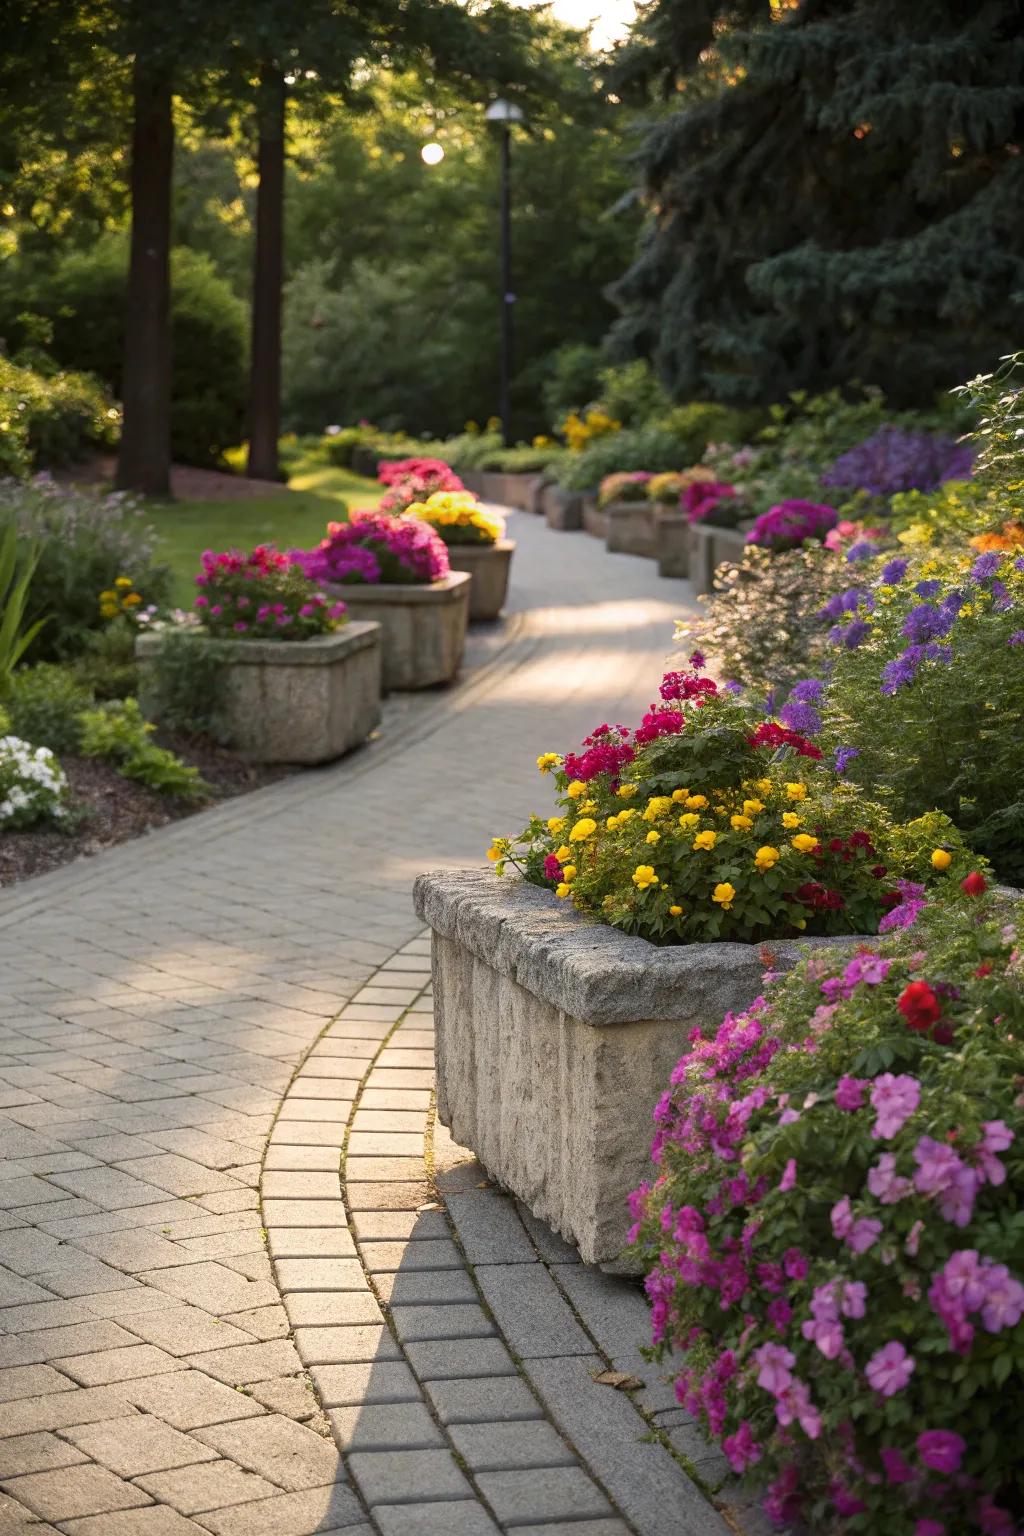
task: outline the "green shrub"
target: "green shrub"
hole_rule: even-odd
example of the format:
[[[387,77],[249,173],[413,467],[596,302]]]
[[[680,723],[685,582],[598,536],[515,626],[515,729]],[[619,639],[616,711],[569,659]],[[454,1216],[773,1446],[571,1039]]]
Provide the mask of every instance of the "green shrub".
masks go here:
[[[665,428],[650,426],[609,433],[596,438],[581,451],[567,454],[559,463],[557,471],[558,483],[566,489],[579,491],[594,488],[609,474],[625,471],[646,471],[655,473],[686,468],[693,462],[688,447],[681,444],[677,436]]]
[[[168,629],[164,634],[162,647],[146,662],[146,711],[162,729],[174,735],[205,737],[226,745],[229,739],[224,710],[223,648],[210,640],[198,645],[188,634]]]
[[[85,632],[82,637],[82,650],[74,662],[76,675],[98,700],[123,699],[137,691],[138,673],[135,655],[136,624],[124,614],[105,623],[101,629]]]
[[[210,791],[196,768],[185,764],[171,752],[154,745],[150,739],[154,727],[144,720],[137,699],[129,699],[109,703],[79,715],[81,750],[84,755],[111,759],[121,774],[161,793],[184,799],[204,798]]]
[[[365,429],[358,427],[343,427],[336,432],[325,434],[320,441],[323,454],[327,462],[337,467],[352,468],[352,458],[354,449],[366,439],[367,434]]]
[[[595,403],[625,427],[636,427],[661,421],[670,410],[671,402],[662,384],[645,360],[637,359],[625,364],[603,368],[599,374],[599,391]]]
[[[93,705],[93,696],[75,672],[69,668],[44,663],[33,667],[21,668],[14,673],[5,701],[11,729],[15,735],[37,747],[43,745],[59,755],[72,755],[78,753],[80,736],[79,715]]]
[[[571,412],[582,410],[597,397],[604,360],[599,348],[582,343],[565,343],[546,359],[544,383],[540,386],[545,418],[551,424],[560,421]]]
[[[172,452],[179,461],[203,465],[217,463],[223,451],[242,438],[247,394],[247,308],[204,255],[180,246],[171,253],[172,413]],[[119,398],[121,393],[127,277],[127,245],[122,235],[111,235],[89,248],[68,253],[30,295],[30,309],[52,322],[52,353],[64,367],[84,368],[99,377]]]
[[[509,449],[502,448],[484,454],[478,466],[463,465],[463,467],[475,467],[485,471],[505,473],[541,473],[554,467],[565,457],[566,450],[553,441],[547,446],[532,446],[520,445]]]
[[[19,367],[0,356],[0,422],[5,423],[0,433],[0,471],[15,474],[64,466],[80,461],[91,447],[110,447],[116,441],[120,417],[117,409],[96,380],[85,374],[59,372],[47,375]]]
[[[155,533],[143,520],[142,507],[122,494],[106,496],[41,480],[30,484],[0,484],[0,529],[10,524],[39,550],[29,589],[28,616],[48,619],[32,645],[32,660],[66,660],[82,652],[87,634],[101,629],[105,622],[100,611],[100,593],[114,585],[119,576],[130,576],[145,605],[166,603],[170,593],[171,572],[155,558]]]
[[[658,419],[658,423],[677,437],[689,465],[698,463],[711,443],[744,443],[763,425],[764,416],[761,412],[728,407],[712,402],[691,402],[673,408]]]

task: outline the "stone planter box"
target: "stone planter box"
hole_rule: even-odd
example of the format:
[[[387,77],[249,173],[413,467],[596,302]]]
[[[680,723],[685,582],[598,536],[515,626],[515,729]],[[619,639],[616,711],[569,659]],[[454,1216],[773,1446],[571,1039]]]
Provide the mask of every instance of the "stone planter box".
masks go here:
[[[463,483],[465,489],[478,497],[484,497],[485,474],[481,471],[475,470],[457,471],[456,472]]]
[[[189,645],[214,646],[224,657],[224,710],[233,746],[245,757],[259,762],[309,764],[333,761],[362,743],[380,722],[381,632],[377,623],[355,621],[332,633],[303,641],[211,639],[200,631],[187,632]],[[143,710],[152,694],[153,663],[165,644],[165,635],[154,631],[137,636],[136,647]]]
[[[549,527],[557,531],[577,531],[583,527],[583,498],[581,493],[566,490],[556,484],[549,484],[544,487],[541,496],[543,514]]]
[[[692,526],[686,513],[666,508],[655,508],[654,550],[660,576],[671,578],[688,578],[691,570]]]
[[[605,542],[608,535],[609,522],[606,510],[599,507],[596,493],[584,494],[582,508],[582,525],[585,532]]]
[[[532,491],[532,483],[536,477],[534,473],[521,473],[485,471],[482,476],[483,487],[479,494],[484,500],[520,510],[528,510]]]
[[[712,591],[714,586],[714,572],[724,562],[738,562],[742,559],[746,544],[746,535],[753,522],[748,520],[736,528],[718,528],[701,521],[691,525],[692,544],[691,549],[690,575],[698,594]]]
[[[620,501],[611,503],[602,510],[607,524],[606,545],[609,552],[629,554],[651,558],[655,552],[655,507],[648,501],[636,502]]]
[[[468,617],[470,621],[497,620],[506,601],[512,556],[515,549],[515,541],[503,539],[492,544],[482,545],[453,544],[449,546],[449,561],[453,571],[468,572],[471,576]]]
[[[371,620],[381,628],[383,690],[412,691],[452,681],[458,672],[464,647],[468,615],[471,578],[468,572],[456,570],[433,584],[325,584],[323,589],[346,603],[351,618]]]
[[[626,1196],[653,1171],[648,1154],[653,1133],[652,1113],[693,1028],[713,1029],[727,1010],[747,1007],[763,984],[762,945],[705,943],[663,948],[588,921],[549,893],[517,879],[464,870],[420,875],[413,892],[417,914],[432,928],[438,1115],[458,1143],[471,1149],[491,1175],[578,1248],[584,1261],[623,1271],[636,1267],[621,1255],[630,1223]],[[770,945],[777,966],[793,965],[802,946],[786,941]]]
[[[546,487],[545,477],[541,472],[528,477],[528,485],[524,497],[524,509],[534,515],[543,515],[543,494]]]

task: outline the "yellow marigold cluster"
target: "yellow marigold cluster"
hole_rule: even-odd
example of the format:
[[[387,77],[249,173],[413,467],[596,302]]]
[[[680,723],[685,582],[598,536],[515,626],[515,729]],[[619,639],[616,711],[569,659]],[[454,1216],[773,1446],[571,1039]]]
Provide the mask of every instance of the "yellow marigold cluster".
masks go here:
[[[124,615],[131,618],[143,599],[134,589],[134,584],[128,576],[118,576],[111,587],[99,594],[99,610],[102,618],[109,620]]]
[[[412,503],[406,510],[405,516],[415,517],[438,529],[443,538],[446,529],[471,529],[476,531],[482,542],[495,542],[503,536],[506,527],[500,515],[482,506],[470,492],[448,492],[440,491],[433,494],[424,501]]]
[[[599,407],[590,410],[583,416],[576,412],[571,412],[557,429],[565,439],[570,450],[580,452],[595,438],[621,430],[621,422]]]

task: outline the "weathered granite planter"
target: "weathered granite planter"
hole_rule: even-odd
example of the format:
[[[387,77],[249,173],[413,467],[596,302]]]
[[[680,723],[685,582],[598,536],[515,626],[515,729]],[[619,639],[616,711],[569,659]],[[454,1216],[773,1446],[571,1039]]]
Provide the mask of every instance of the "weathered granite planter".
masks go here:
[[[324,584],[324,590],[345,602],[352,617],[371,620],[380,626],[382,651],[382,684],[385,691],[413,691],[452,681],[458,672],[463,652],[468,618],[471,577],[467,571],[456,570],[432,584]]]
[[[432,928],[438,1114],[457,1142],[472,1149],[489,1173],[580,1249],[584,1261],[622,1270],[634,1267],[621,1256],[630,1222],[627,1194],[651,1173],[652,1112],[693,1027],[712,1029],[727,1010],[748,1006],[760,989],[763,972],[760,946],[737,943],[696,944],[663,949],[588,921],[551,894],[513,878],[501,880],[486,872],[453,871],[420,876],[415,885],[415,911]],[[770,945],[777,966],[793,965],[801,946],[787,941]]]
[[[556,484],[547,484],[542,493],[542,507],[545,518],[549,527],[557,531],[576,531],[582,528],[583,498],[580,492],[566,490]]]
[[[603,541],[607,540],[609,523],[606,509],[601,508],[598,503],[597,495],[593,493],[588,493],[583,495],[582,510],[582,525],[585,532]]]
[[[686,578],[691,574],[692,526],[686,513],[659,507],[655,514],[654,548],[660,576],[671,578]]]
[[[331,634],[296,642],[268,639],[214,640],[200,632],[186,632],[189,645],[214,646],[224,657],[224,711],[232,745],[244,756],[256,761],[313,764],[336,760],[363,742],[380,721],[381,665],[380,627],[376,623],[356,621]],[[152,688],[153,665],[166,640],[161,632],[139,634],[136,647],[143,710]]]
[[[655,552],[655,507],[647,500],[641,502],[619,501],[608,504],[603,510],[607,528],[606,545],[609,552],[629,554],[651,558]]]
[[[515,549],[515,541],[503,539],[491,544],[481,545],[454,544],[449,546],[449,559],[452,570],[468,572],[472,578],[469,593],[469,619],[480,621],[493,620],[499,617],[507,596],[512,556]]]
[[[746,544],[746,535],[752,524],[752,520],[741,523],[737,528],[719,528],[700,521],[692,525],[691,567],[690,574],[697,593],[711,592],[714,586],[714,575],[719,565],[727,561],[738,562],[742,559]]]

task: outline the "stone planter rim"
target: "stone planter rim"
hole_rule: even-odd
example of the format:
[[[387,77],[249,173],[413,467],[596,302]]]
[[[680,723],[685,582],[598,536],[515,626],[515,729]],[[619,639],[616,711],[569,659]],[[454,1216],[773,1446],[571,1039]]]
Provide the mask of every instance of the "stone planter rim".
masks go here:
[[[447,546],[450,552],[456,552],[460,558],[466,555],[482,555],[494,552],[511,552],[515,550],[516,544],[515,540],[503,538],[486,543],[460,543]],[[453,572],[449,574],[457,574]]]
[[[324,591],[356,606],[362,601],[377,604],[433,604],[459,601],[461,590],[472,578],[469,572],[453,571],[431,583],[323,583]]]
[[[503,976],[507,976],[544,1001],[591,1026],[677,1019],[681,993],[700,991],[712,960],[718,977],[732,970],[747,971],[766,946],[783,965],[793,965],[806,949],[869,942],[870,936],[842,935],[749,943],[724,941],[661,947],[587,918],[549,892],[513,876],[497,877],[491,872],[465,869],[422,873],[413,884],[416,914],[441,936],[453,938]]]
[[[319,666],[333,663],[348,654],[356,652],[376,643],[380,627],[375,621],[352,619],[335,632],[313,636],[301,641],[265,638],[239,639],[213,636],[200,627],[184,628],[174,632],[186,636],[190,643],[205,643],[223,648],[225,665]],[[136,636],[135,653],[141,658],[158,655],[169,631],[150,631]]]

